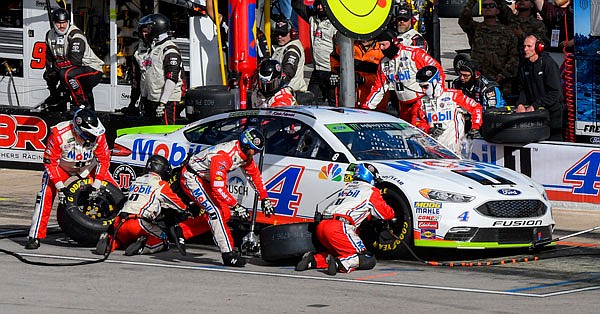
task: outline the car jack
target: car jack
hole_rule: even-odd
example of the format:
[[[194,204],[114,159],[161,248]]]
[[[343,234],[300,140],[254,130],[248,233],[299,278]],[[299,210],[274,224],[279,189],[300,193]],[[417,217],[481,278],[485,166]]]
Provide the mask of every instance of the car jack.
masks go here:
[[[537,249],[544,246],[551,244],[553,242],[559,241],[576,236],[594,231],[600,229],[600,225],[592,228],[580,231],[564,236],[552,239],[546,239],[532,243],[532,244],[529,249]]]

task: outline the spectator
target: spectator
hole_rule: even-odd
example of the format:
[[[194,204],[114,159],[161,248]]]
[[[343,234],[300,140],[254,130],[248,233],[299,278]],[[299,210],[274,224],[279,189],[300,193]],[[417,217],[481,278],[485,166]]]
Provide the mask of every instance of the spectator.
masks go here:
[[[429,52],[427,42],[423,36],[419,32],[414,29],[414,24],[416,19],[414,18],[412,9],[405,3],[398,5],[395,14],[392,19],[392,24],[396,26],[394,30],[398,39],[399,43],[405,46],[417,47]]]
[[[378,179],[378,171],[373,165],[365,163],[356,165],[354,169],[353,180],[345,185],[343,190],[339,192],[337,199],[320,213],[316,213],[316,235],[320,243],[325,247],[326,251],[316,253],[312,252],[305,253],[302,259],[295,267],[295,271],[303,271],[309,269],[327,269],[328,275],[334,275],[338,272],[348,273],[358,269],[366,270],[374,268],[376,260],[367,250],[358,234],[358,230],[362,222],[373,217],[378,220],[390,220],[394,218],[394,211],[383,199],[379,190],[374,186]]]
[[[474,21],[472,10],[475,0],[468,0],[459,18],[458,24],[467,35],[471,49],[471,58],[480,68],[482,74],[486,77],[494,80],[503,87],[503,93],[511,93],[513,87],[510,82],[516,77],[516,71],[518,64],[518,42],[516,37],[509,27],[499,23],[498,18],[499,11],[497,2],[493,0],[482,0],[482,6],[483,23]]]
[[[104,62],[96,56],[89,45],[85,36],[81,30],[70,22],[70,14],[66,9],[59,8],[52,11],[51,15],[53,28],[46,33],[46,62],[44,76],[51,95],[44,102],[50,104],[60,103],[59,81],[70,93],[73,107],[95,110],[93,88],[99,83],[102,77],[102,67]]]
[[[270,59],[265,59],[259,64],[257,88],[253,92],[251,98],[252,108],[258,108],[290,106],[298,104],[294,96],[294,91],[288,86],[284,85],[282,77],[282,71],[280,63],[276,60]]]
[[[482,106],[470,98],[465,96],[461,91],[453,89],[446,89],[443,82],[440,78],[440,70],[433,66],[425,66],[418,71],[416,75],[416,80],[421,88],[425,96],[419,99],[419,107],[421,111],[418,118],[416,126],[429,134],[446,147],[458,155],[466,158],[470,158],[470,154],[469,147],[466,136],[467,132],[476,133],[480,128],[482,121]],[[470,115],[469,119],[465,118]]]
[[[314,68],[308,86],[308,91],[312,92],[317,99],[324,103],[334,106],[336,102],[335,99],[335,89],[330,83],[331,68],[330,61],[330,56],[334,49],[334,37],[336,29],[328,18],[321,0],[315,0],[311,6],[306,6],[302,0],[293,0],[292,5],[298,15],[310,24],[311,37],[312,57]]]
[[[290,21],[282,17],[274,17],[273,31],[273,35],[276,38],[277,46],[274,50],[272,58],[280,62],[281,63],[284,75],[282,76],[284,83],[290,87],[296,92],[307,92],[307,86],[304,77],[304,68],[305,60],[304,49],[299,39],[296,38],[292,39],[292,26]]]
[[[356,100],[359,107],[366,102],[367,98],[376,79],[377,70],[380,62],[384,56],[377,42],[373,39],[367,40],[358,40],[354,41],[353,52],[354,62],[356,94],[357,94]],[[333,76],[333,83],[339,83],[340,63],[340,47],[336,44],[336,49],[331,55],[331,64]],[[387,109],[387,95],[379,101],[377,108],[384,111]]]
[[[547,34],[546,38],[550,38],[550,45],[546,46],[548,51],[553,52],[563,52],[563,50],[566,46],[568,52],[573,52],[574,40],[574,12],[572,0],[534,0],[536,7],[539,11],[546,28]]]
[[[376,38],[384,55],[378,68],[376,80],[371,88],[367,101],[363,104],[363,108],[375,109],[387,92],[390,86],[393,85],[395,94],[399,101],[399,117],[415,126],[419,107],[415,105],[422,94],[415,78],[417,71],[425,66],[430,65],[434,66],[439,69],[440,76],[443,82],[445,78],[442,67],[435,59],[420,48],[403,46],[402,44],[395,45],[393,41],[394,37],[389,31],[385,31]]]
[[[484,111],[489,107],[494,107],[498,108],[506,106],[506,103],[502,96],[500,89],[496,83],[482,76],[476,66],[471,62],[467,62],[459,65],[459,77],[452,81],[452,88],[460,90],[467,96],[474,100],[482,106]]]
[[[101,235],[96,247],[95,254],[103,255],[109,251],[113,251],[119,248],[125,248],[125,255],[148,254],[157,252],[170,248],[164,228],[172,228],[177,238],[175,242],[181,253],[185,256],[185,244],[181,230],[176,223],[163,228],[159,225],[158,220],[168,215],[173,215],[181,213],[185,214],[186,204],[172,191],[168,182],[171,178],[171,167],[169,162],[165,157],[158,155],[153,155],[148,160],[145,167],[145,174],[135,180],[129,189],[128,199],[119,213],[109,230]],[[173,210],[173,213],[166,213],[165,209]]]
[[[178,46],[169,38],[170,21],[166,16],[158,13],[142,17],[139,22],[139,33],[145,45],[140,45],[134,56],[140,67],[141,72],[140,81],[140,86],[142,101],[143,113],[146,117],[159,119],[157,121],[167,125],[176,123],[177,118],[183,109],[180,105],[184,87],[182,58]]]
[[[547,45],[549,41],[544,23],[537,17],[537,9],[536,11],[534,0],[518,0],[515,5],[517,12],[515,15],[504,1],[500,3],[501,15],[501,21],[512,29],[517,38],[519,47],[521,45],[524,39],[527,34],[533,34],[538,38],[539,38]]]
[[[564,110],[562,89],[559,69],[557,64],[547,52],[544,52],[544,44],[537,38],[533,35],[528,35],[524,41],[524,56],[518,70],[520,80],[519,93],[517,112],[530,111],[538,109],[542,107],[549,111],[550,115],[550,122],[551,134],[549,140],[562,141]]]
[[[191,156],[187,164],[182,171],[180,180],[183,191],[199,206],[204,210],[205,214],[195,219],[189,219],[181,223],[185,238],[211,230],[215,242],[222,254],[223,263],[227,266],[242,267],[247,263],[238,251],[234,251],[234,239],[227,224],[231,214],[230,208],[241,220],[247,220],[251,217],[248,209],[241,205],[229,192],[226,185],[228,172],[233,171],[241,167],[244,171],[250,177],[260,196],[263,212],[267,217],[274,213],[274,207],[263,184],[260,171],[254,162],[253,156],[263,149],[265,138],[257,129],[250,128],[241,132],[238,140],[233,140],[209,147]]]
[[[94,191],[90,194],[90,198],[104,190],[103,181],[107,181],[116,186],[115,182],[109,172],[110,156],[110,150],[107,143],[104,127],[94,112],[88,109],[78,109],[71,121],[64,121],[59,123],[51,128],[47,141],[43,159],[43,163],[45,170],[42,177],[42,187],[37,197],[26,249],[37,249],[40,245],[40,240],[46,237],[47,226],[55,197],[58,196],[59,202],[64,202],[67,192],[66,181],[70,178],[75,176],[81,178],[91,178],[93,182],[92,187]]]

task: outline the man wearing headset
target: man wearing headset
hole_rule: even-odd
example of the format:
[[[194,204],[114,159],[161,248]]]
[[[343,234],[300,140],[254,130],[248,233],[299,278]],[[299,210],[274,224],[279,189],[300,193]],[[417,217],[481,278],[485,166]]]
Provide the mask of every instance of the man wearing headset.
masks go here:
[[[533,35],[525,37],[523,48],[524,57],[521,62],[518,71],[518,76],[520,80],[519,91],[519,97],[517,101],[517,112],[533,111],[543,106],[550,114],[550,122],[551,134],[549,140],[562,141],[563,137],[562,135],[564,124],[564,112],[562,88],[559,67],[550,55],[544,51],[544,43]]]

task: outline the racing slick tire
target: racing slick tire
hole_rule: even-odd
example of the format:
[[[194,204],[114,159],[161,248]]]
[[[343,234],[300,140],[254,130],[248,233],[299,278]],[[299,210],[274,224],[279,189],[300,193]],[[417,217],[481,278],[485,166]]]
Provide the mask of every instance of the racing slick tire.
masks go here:
[[[269,226],[262,229],[260,233],[260,238],[261,256],[264,261],[271,263],[279,263],[296,261],[300,259],[305,252],[316,252],[315,247],[318,247],[318,241],[314,235],[315,223],[295,223]]]
[[[227,111],[236,109],[235,104],[234,94],[229,91],[226,86],[216,85],[211,86],[202,86],[193,88],[186,91],[185,99],[186,109],[186,115],[190,122],[198,120],[202,118]]]
[[[376,255],[377,258],[384,259],[393,259],[406,258],[410,252],[407,247],[413,246],[413,229],[412,210],[406,198],[398,191],[391,188],[381,188],[382,196],[388,205],[394,209],[396,220],[390,226],[394,234],[397,238],[392,244],[381,249],[375,246],[374,243],[377,239],[378,235],[374,229],[372,224],[368,223],[361,225],[359,233],[368,250]]]
[[[549,124],[550,120],[549,112],[543,108],[539,108],[531,112],[517,112],[509,110],[506,108],[488,108],[483,115],[483,123],[481,127],[481,134],[487,142],[496,143],[527,143],[536,142],[548,139],[550,135],[550,128]]]
[[[109,183],[104,187],[106,188],[96,199],[89,199],[90,193],[95,189],[91,186],[92,180],[88,178],[76,180],[67,185],[68,192],[66,193],[65,202],[59,205],[57,209],[57,220],[59,225],[66,235],[83,246],[95,246],[100,236],[113,222],[126,198],[119,188]]]

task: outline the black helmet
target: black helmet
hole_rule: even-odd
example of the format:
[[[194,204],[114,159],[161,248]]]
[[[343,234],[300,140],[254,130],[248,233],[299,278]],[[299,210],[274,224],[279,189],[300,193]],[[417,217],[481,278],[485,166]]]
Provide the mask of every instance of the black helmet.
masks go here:
[[[276,60],[272,59],[266,59],[261,62],[259,66],[258,79],[258,87],[261,92],[266,96],[270,96],[274,94],[281,87],[282,81],[282,71],[280,62]]]
[[[272,30],[273,35],[279,35],[286,36],[291,31],[293,27],[289,19],[282,15],[273,15],[272,18],[273,19]]]
[[[84,142],[84,145],[91,145],[95,143],[98,137],[102,135],[106,130],[94,112],[88,109],[80,109],[75,112],[72,122],[71,121],[72,125],[75,135]]]
[[[416,75],[416,81],[419,83],[438,83],[440,80],[440,75],[439,71],[436,66],[429,65],[424,67],[419,70],[418,71]]]
[[[61,31],[56,27],[55,23],[60,22],[66,22],[70,25],[70,15],[68,11],[62,8],[57,8],[52,11],[51,16],[52,23],[55,31],[60,35],[65,35],[66,31],[65,32]]]
[[[170,178],[172,169],[170,164],[168,160],[164,157],[160,155],[152,155],[148,160],[145,169],[145,173],[153,172],[160,175],[161,178],[167,182]]]
[[[239,139],[240,145],[243,151],[250,148],[257,150],[262,150],[264,147],[265,139],[263,135],[259,131],[254,128],[249,128],[241,133]]]
[[[141,18],[138,23],[138,34],[140,38],[147,43],[150,43],[161,34],[169,32],[171,27],[170,24],[170,20],[164,15],[159,13],[147,15]],[[149,28],[149,32],[146,38],[143,37],[142,32],[143,28]]]

